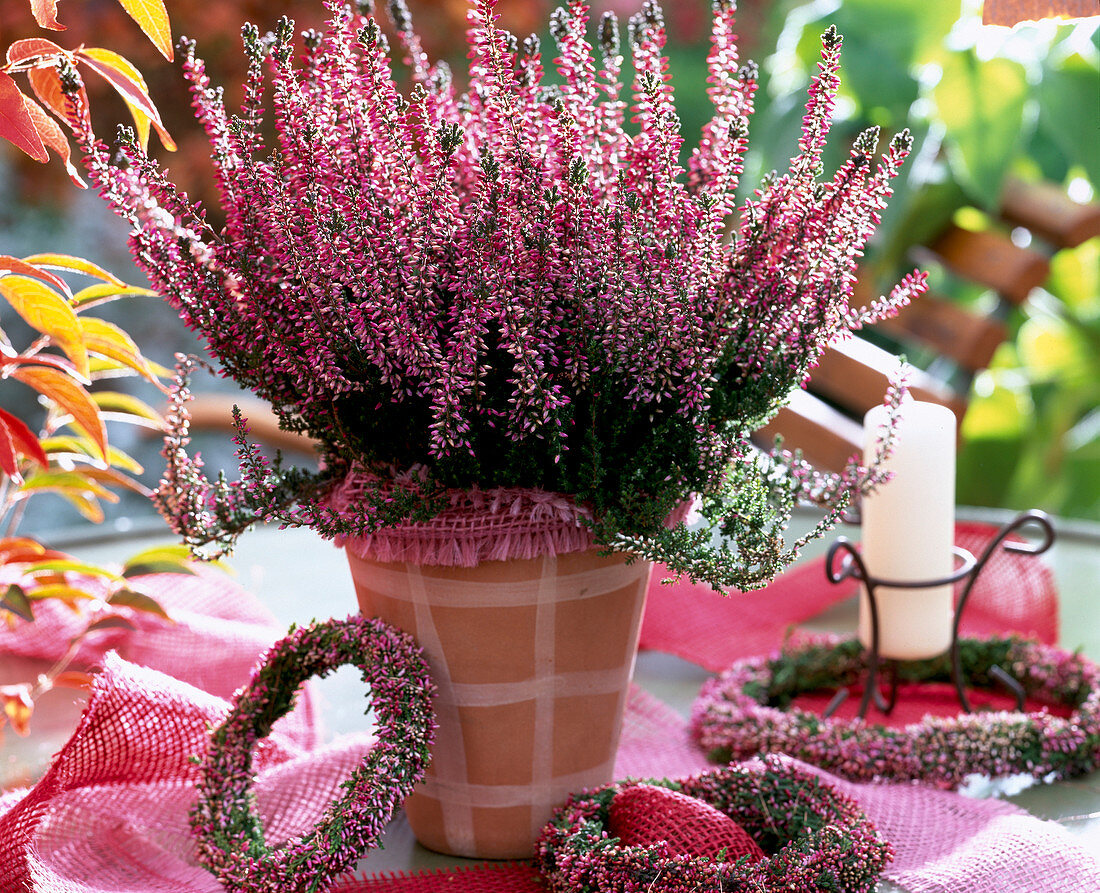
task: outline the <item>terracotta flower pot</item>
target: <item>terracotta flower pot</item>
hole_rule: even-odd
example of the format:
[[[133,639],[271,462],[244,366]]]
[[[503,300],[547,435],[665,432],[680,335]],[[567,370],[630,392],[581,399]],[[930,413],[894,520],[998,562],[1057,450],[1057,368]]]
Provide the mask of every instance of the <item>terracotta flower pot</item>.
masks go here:
[[[426,652],[439,691],[435,706],[439,726],[427,777],[404,805],[417,840],[430,849],[459,856],[483,858],[524,858],[532,855],[534,840],[554,810],[570,793],[610,782],[652,565],[641,561],[628,566],[621,556],[600,557],[595,550],[500,561],[483,561],[472,568],[372,561],[347,550],[361,610],[411,632]]]

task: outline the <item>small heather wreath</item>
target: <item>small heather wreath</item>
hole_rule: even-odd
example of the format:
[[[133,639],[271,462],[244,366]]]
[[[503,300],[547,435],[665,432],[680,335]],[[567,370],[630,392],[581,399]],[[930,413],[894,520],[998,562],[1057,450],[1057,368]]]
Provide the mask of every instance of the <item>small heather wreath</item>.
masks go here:
[[[423,656],[410,637],[378,620],[354,615],[345,620],[332,620],[293,630],[267,652],[248,684],[237,693],[228,716],[212,735],[197,783],[199,799],[191,814],[192,829],[199,841],[199,859],[231,891],[313,891],[326,889],[331,879],[348,870],[376,841],[394,811],[422,776],[427,765],[434,724],[430,701],[435,691]],[[289,712],[301,683],[315,675],[325,676],[343,664],[355,664],[371,691],[378,738],[361,764],[342,785],[345,790],[310,831],[274,851],[267,845],[251,791],[253,745],[268,735],[274,722]]]
[[[664,840],[652,846],[624,846],[607,832],[614,796],[638,783],[619,783],[574,795],[545,828],[537,846],[537,862],[553,893],[574,893],[580,889],[600,893],[636,893],[658,889],[664,893],[693,893],[700,890],[756,891],[831,890],[840,893],[870,892],[894,852],[856,802],[815,776],[774,756],[755,763],[731,765],[678,781],[665,779],[645,781],[700,799],[740,824],[768,855],[758,862],[745,855],[730,862],[672,853]]]
[[[1024,773],[1045,781],[1087,773],[1100,766],[1100,667],[1080,655],[1015,637],[960,640],[960,654],[964,676],[971,686],[993,688],[990,670],[999,665],[1021,684],[1027,697],[1042,703],[1073,708],[1069,717],[1055,716],[1045,708],[1034,712],[988,711],[948,717],[926,716],[922,721],[898,729],[854,719],[828,718],[790,705],[793,698],[801,693],[855,685],[866,673],[865,651],[857,639],[820,638],[772,656],[742,660],[705,684],[692,710],[692,733],[714,762],[744,759],[762,753],[784,753],[852,780],[918,780],[945,788],[956,788],[974,774],[994,778]],[[899,664],[899,679],[912,682],[940,682],[950,680],[950,656]]]

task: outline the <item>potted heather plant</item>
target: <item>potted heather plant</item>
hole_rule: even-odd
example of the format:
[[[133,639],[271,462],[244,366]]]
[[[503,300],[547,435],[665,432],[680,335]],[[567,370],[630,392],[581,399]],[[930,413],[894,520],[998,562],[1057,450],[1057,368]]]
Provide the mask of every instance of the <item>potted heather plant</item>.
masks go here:
[[[855,464],[840,477],[822,477],[782,450],[758,455],[748,440],[802,382],[827,342],[901,305],[924,288],[917,273],[868,310],[849,306],[855,264],[910,144],[901,133],[876,164],[874,133],[863,134],[836,176],[820,182],[820,157],[836,92],[840,37],[826,31],[820,73],[810,90],[802,139],[788,172],[770,177],[735,214],[735,199],[757,71],[737,61],[733,2],[715,3],[708,92],[716,109],[684,171],[659,9],[649,1],[631,21],[625,50],[614,15],[603,16],[593,48],[586,5],[572,1],[551,19],[561,84],[546,85],[538,39],[519,42],[496,26],[493,0],[470,0],[468,81],[463,90],[421,50],[402,0],[389,5],[412,86],[399,90],[386,37],[367,6],[329,2],[329,29],[296,37],[287,19],[265,38],[251,25],[243,31],[250,67],[241,114],[229,116],[190,42],[183,53],[196,111],[211,139],[226,223],[216,230],[125,132],[118,159],[86,137],[87,168],[111,204],[133,223],[132,252],[155,286],[203,336],[225,374],[269,401],[282,426],[315,439],[324,463],[317,473],[271,464],[248,438],[246,421],[235,414],[243,477],[211,484],[186,449],[189,359],[180,365],[159,504],[172,526],[196,549],[221,548],[257,520],[308,525],[346,545],[362,609],[412,631],[429,656],[440,691],[433,767],[405,808],[422,843],[461,855],[525,856],[538,829],[567,792],[609,779],[651,560],[720,588],[762,586],[798,553],[781,536],[796,501],[808,498],[840,511],[877,473]],[[703,524],[690,526],[682,519],[693,496]],[[275,146],[264,143],[264,120],[274,126]],[[628,54],[631,86],[622,84]]]

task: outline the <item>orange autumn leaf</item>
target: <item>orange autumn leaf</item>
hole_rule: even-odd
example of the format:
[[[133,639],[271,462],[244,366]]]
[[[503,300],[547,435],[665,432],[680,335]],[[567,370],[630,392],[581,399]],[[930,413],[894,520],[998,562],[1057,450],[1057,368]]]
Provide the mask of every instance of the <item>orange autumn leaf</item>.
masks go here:
[[[70,100],[63,91],[57,69],[52,67],[30,69],[27,73],[28,79],[35,94],[41,102],[62,120],[68,122],[72,113],[70,106]],[[90,130],[90,107],[86,89],[81,83],[74,98],[78,99],[78,115],[83,127]]]
[[[15,732],[21,736],[26,736],[29,732],[29,721],[34,709],[33,699],[30,694],[29,685],[25,684],[0,686],[0,702],[3,706],[3,712]]]
[[[106,458],[107,442],[105,425],[100,416],[98,407],[85,390],[71,376],[50,367],[24,366],[12,371],[11,376],[35,389],[71,415],[76,423],[92,440],[98,449],[100,458]]]
[[[120,4],[127,13],[139,26],[165,58],[170,61],[173,59],[173,51],[169,18],[162,0],[119,0]]]
[[[49,157],[45,147],[24,102],[24,96],[12,78],[4,72],[0,72],[0,136],[8,141],[37,161],[46,162]]]
[[[33,14],[40,27],[51,30],[66,30],[64,25],[61,25],[56,18],[57,12],[56,0],[30,0],[30,6]]]

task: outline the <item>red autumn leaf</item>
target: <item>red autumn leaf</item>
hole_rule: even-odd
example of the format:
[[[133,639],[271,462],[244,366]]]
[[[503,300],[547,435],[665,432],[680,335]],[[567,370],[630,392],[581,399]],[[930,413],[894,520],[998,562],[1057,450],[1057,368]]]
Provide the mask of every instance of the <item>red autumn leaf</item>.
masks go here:
[[[81,188],[87,188],[76,167],[72,164],[68,139],[59,125],[35,102],[28,97],[24,96],[24,102],[38,131],[40,137],[47,148],[51,149],[60,157],[68,175],[74,184]]]
[[[56,15],[57,11],[56,0],[30,0],[30,6],[33,14],[40,27],[50,30],[66,30],[65,26],[60,24],[57,20]]]
[[[4,409],[0,408],[0,421],[6,426],[16,448],[21,453],[44,467],[48,466],[49,460],[38,439],[27,425],[20,419]]]
[[[35,57],[44,56],[48,57],[59,56],[69,57],[70,53],[59,45],[46,39],[37,37],[17,40],[10,45],[6,53],[8,63],[15,64]]]
[[[5,73],[0,72],[0,137],[4,138],[36,160],[42,162],[48,161],[48,154],[24,102],[24,97],[13,79]]]
[[[18,458],[13,439],[5,423],[0,419],[0,469],[10,478],[16,482],[21,484],[23,480],[18,467]]]

